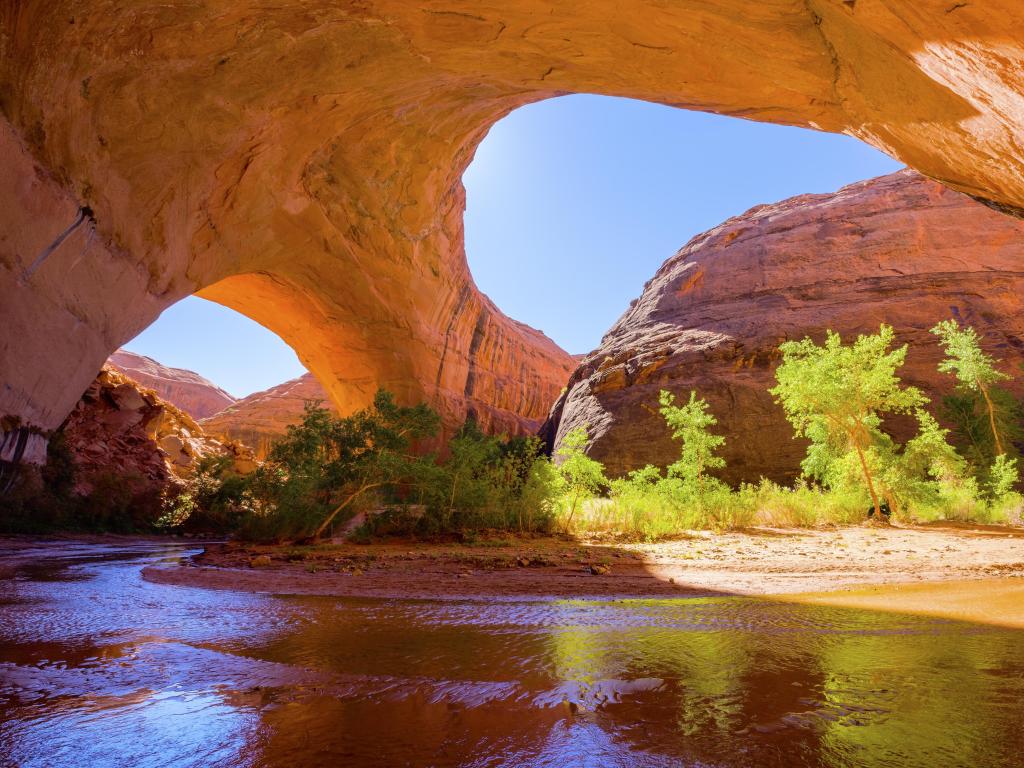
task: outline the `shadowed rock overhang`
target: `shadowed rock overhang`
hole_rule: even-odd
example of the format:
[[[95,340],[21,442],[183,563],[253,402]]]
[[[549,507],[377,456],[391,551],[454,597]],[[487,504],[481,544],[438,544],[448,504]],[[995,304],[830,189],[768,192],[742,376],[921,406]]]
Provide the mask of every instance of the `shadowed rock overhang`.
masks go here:
[[[196,292],[260,321],[290,344],[343,411],[365,404],[379,385],[407,400],[428,398],[451,425],[471,411],[493,428],[525,429],[541,418],[574,366],[570,358],[542,334],[506,318],[471,282],[463,247],[464,171],[491,124],[522,104],[572,92],[607,94],[853,135],[945,184],[1013,214],[1024,206],[1024,162],[1021,151],[1024,6],[1014,0],[967,4],[929,0],[740,0],[660,2],[365,2],[101,2],[97,0],[11,0],[0,7],[0,211],[0,297],[0,415],[44,431],[61,423],[107,356],[172,303]]]

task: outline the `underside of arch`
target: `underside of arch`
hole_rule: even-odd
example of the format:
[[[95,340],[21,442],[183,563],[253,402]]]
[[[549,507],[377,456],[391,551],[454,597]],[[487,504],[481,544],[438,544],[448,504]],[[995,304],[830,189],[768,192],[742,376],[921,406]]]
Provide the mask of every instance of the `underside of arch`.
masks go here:
[[[461,175],[490,124],[524,103],[574,91],[607,94],[854,135],[950,186],[1012,214],[1024,207],[1024,165],[1021,143],[1024,8],[1010,0],[979,4],[886,0],[746,0],[569,4],[521,0],[499,3],[380,0],[352,5],[333,2],[131,3],[14,0],[0,9],[0,131],[5,168],[0,184],[0,286],[6,321],[0,329],[0,414],[43,431],[57,426],[107,355],[157,316],[162,309],[194,291],[244,312],[284,336],[337,400],[362,397],[377,384],[434,402],[450,423],[473,411],[505,429],[539,418],[568,375],[572,360],[542,335],[505,317],[473,286],[463,252]],[[90,217],[36,266],[37,260],[85,209]]]

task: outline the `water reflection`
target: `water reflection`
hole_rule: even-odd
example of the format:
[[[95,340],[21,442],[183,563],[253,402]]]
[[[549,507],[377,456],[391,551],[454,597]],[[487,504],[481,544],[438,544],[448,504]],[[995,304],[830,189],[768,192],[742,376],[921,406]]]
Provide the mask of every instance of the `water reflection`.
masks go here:
[[[1024,743],[1020,702],[1024,687],[1024,647],[1018,632],[933,619],[726,597],[662,600],[452,602],[359,600],[238,594],[149,584],[140,578],[141,566],[187,550],[146,545],[104,547],[50,544],[33,551],[0,552],[5,580],[0,582],[0,766],[283,766],[340,765],[603,766],[1019,766]]]

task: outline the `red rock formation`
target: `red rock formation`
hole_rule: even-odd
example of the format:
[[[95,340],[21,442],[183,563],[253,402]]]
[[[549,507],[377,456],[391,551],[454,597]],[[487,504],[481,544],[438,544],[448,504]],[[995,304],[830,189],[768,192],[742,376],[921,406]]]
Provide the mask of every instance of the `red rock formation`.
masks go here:
[[[754,208],[695,238],[662,266],[643,292],[580,365],[545,428],[556,440],[576,426],[589,423],[594,440],[590,450],[615,476],[648,463],[665,466],[679,455],[655,409],[660,388],[683,394],[694,388],[708,399],[725,436],[728,480],[787,479],[797,472],[804,449],[766,390],[773,385],[779,343],[809,335],[820,341],[829,327],[845,337],[876,330],[881,322],[890,323],[910,346],[903,377],[936,399],[953,386],[950,378],[935,371],[942,352],[927,329],[952,315],[984,334],[986,346],[1013,372],[1024,357],[1024,222],[1005,217],[908,170],[843,188],[834,194],[802,196]],[[906,438],[906,425],[895,424],[897,437]]]
[[[209,434],[240,442],[253,448],[259,457],[265,457],[273,441],[286,432],[286,426],[300,422],[306,401],[322,401],[329,406],[327,393],[311,374],[307,374],[288,381],[267,390],[255,393],[236,402],[224,410],[202,421],[203,428]]]
[[[198,420],[214,415],[236,402],[235,398],[195,372],[183,369],[164,366],[149,357],[122,349],[117,351],[108,359],[107,364],[123,373],[142,385],[152,390],[163,399],[189,414],[192,418]]]
[[[251,451],[239,444],[221,442],[208,437],[199,425],[186,414],[117,370],[105,367],[87,389],[60,430],[76,468],[77,493],[90,496],[101,485],[108,490],[122,486],[118,493],[127,492],[140,503],[155,509],[166,487],[193,471],[199,458],[215,455],[228,455],[233,458],[236,471],[249,472],[257,466]]]
[[[284,434],[288,425],[298,423],[301,419],[306,401],[318,401],[335,411],[327,390],[309,373],[239,400],[212,416],[201,420],[202,427],[210,434],[237,441],[252,447],[260,458],[264,458],[274,440]],[[519,414],[539,412],[546,398],[553,402],[556,394],[546,381],[534,381],[528,393],[509,373],[499,377],[492,368],[479,372],[472,366],[466,389],[475,393],[473,402],[483,396],[490,402],[499,404],[502,408],[470,409],[486,429],[495,433],[528,434],[535,433],[542,423],[541,418],[527,418]],[[492,360],[501,365],[502,343],[501,334],[480,333],[476,338],[498,346],[497,350],[477,347],[478,354],[492,356]],[[520,326],[518,330],[525,336],[537,335],[539,344],[547,340],[526,326]],[[514,370],[517,363],[513,360],[507,364]]]
[[[522,104],[574,91],[624,96],[857,136],[946,184],[1012,212],[1024,207],[1024,158],[1021,154],[1024,7],[1016,0],[958,3],[947,0],[718,0],[714,2],[470,2],[466,0],[342,3],[326,0],[212,3],[10,0],[0,5],[0,156],[0,290],[5,314],[0,333],[0,413],[47,432],[61,423],[104,359],[175,301],[197,291],[253,317],[285,338],[343,411],[365,403],[379,385],[407,400],[428,399],[454,424],[472,408],[486,421],[509,424],[542,416],[568,369],[565,354],[496,312],[471,283],[463,251],[461,176],[492,123]]]

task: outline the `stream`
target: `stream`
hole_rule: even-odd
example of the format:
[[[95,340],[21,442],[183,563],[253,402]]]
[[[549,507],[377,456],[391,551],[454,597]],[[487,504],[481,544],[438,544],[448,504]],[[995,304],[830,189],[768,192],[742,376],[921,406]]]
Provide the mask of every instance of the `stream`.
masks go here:
[[[3,768],[217,766],[762,766],[1018,766],[1024,764],[1024,638],[1019,631],[945,620],[734,597],[606,600],[390,600],[295,596],[196,589],[149,583],[140,574],[147,565],[186,558],[198,552],[197,545],[127,541],[111,544],[52,541],[0,545],[0,764]]]

